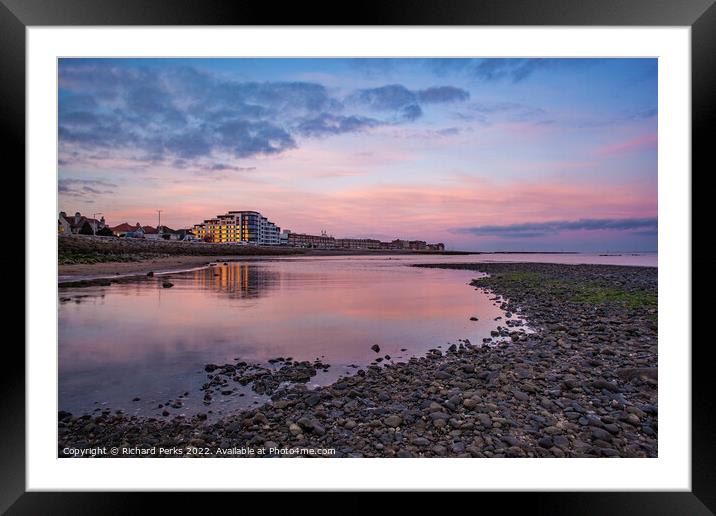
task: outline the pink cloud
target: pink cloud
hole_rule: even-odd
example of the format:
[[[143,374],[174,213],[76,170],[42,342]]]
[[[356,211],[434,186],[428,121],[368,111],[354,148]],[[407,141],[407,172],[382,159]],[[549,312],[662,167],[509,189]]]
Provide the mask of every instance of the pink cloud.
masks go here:
[[[622,142],[606,145],[597,150],[597,154],[601,156],[607,156],[629,152],[636,150],[651,149],[657,149],[658,139],[657,134],[649,134],[641,136]]]

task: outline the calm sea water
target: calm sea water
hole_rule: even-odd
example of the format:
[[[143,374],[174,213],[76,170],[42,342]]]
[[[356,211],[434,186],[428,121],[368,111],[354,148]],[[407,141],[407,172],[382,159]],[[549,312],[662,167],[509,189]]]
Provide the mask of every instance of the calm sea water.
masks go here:
[[[369,348],[375,343],[396,362],[440,346],[444,349],[462,338],[477,344],[502,322],[494,319],[505,315],[487,294],[467,285],[477,272],[407,267],[415,262],[550,261],[562,263],[619,263],[633,265],[656,265],[656,255],[620,256],[572,255],[477,255],[469,256],[433,256],[289,258],[235,262],[208,268],[103,287],[60,290],[59,312],[59,408],[79,415],[108,408],[134,414],[161,417],[159,406],[188,392],[181,409],[170,409],[172,415],[211,411],[214,417],[266,400],[246,387],[216,400],[209,408],[202,404],[200,386],[206,381],[205,364],[233,363],[236,359],[264,365],[274,357],[292,357],[295,361],[320,359],[332,367],[313,378],[310,386],[329,383],[371,362],[378,355]],[[166,290],[161,284],[169,277],[174,286]]]

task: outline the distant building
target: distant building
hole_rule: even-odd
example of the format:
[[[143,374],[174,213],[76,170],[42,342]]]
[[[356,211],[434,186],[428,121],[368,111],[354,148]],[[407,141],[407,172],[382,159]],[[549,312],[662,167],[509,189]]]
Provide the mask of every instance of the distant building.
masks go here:
[[[198,239],[213,243],[237,243],[247,245],[280,245],[280,228],[257,211],[230,211],[223,215],[219,215],[194,226],[193,231]]]
[[[229,211],[226,213],[204,221],[194,226],[192,230],[182,230],[171,233],[172,230],[160,231],[161,235],[155,237],[150,226],[144,226],[146,238],[165,238],[184,240],[196,239],[202,241],[214,243],[235,243],[245,245],[273,246],[278,245],[303,248],[351,250],[397,250],[420,251],[444,251],[444,243],[429,244],[425,241],[396,239],[390,242],[382,242],[376,239],[364,238],[335,238],[322,231],[320,235],[293,232],[287,229],[282,230],[257,211]]]
[[[142,229],[144,234],[144,238],[147,239],[156,240],[160,239],[161,236],[157,229],[151,226],[142,226]]]
[[[126,222],[118,225],[110,228],[114,235],[120,237],[124,236],[126,233],[135,231],[136,227],[140,227],[138,222],[135,227],[131,225]]]
[[[328,236],[324,231],[321,235],[315,235],[296,233],[288,233],[287,240],[287,245],[294,247],[310,248],[331,249],[336,248],[336,241],[332,236]]]
[[[157,226],[157,232],[160,239],[167,240],[179,240],[179,232],[172,229],[166,226]]]
[[[141,238],[141,239],[145,238],[144,231],[142,227],[138,225],[135,230],[125,233],[123,236],[127,238]]]
[[[133,226],[126,222],[109,228],[115,236],[121,237],[134,238],[144,238],[144,232],[142,226],[138,222]]]
[[[415,240],[410,241],[406,240],[396,239],[390,242],[380,242],[379,248],[385,250],[401,250],[424,251],[444,251],[444,243],[432,244],[427,244],[425,241]]]
[[[75,234],[79,234],[86,223],[93,234],[106,226],[104,217],[98,220],[93,218],[89,218],[81,215],[80,212],[76,212],[73,217],[68,217],[64,211],[59,213],[58,220],[58,234],[62,235]]]
[[[343,249],[381,249],[381,243],[379,240],[371,239],[362,239],[344,238],[334,240],[336,248]]]

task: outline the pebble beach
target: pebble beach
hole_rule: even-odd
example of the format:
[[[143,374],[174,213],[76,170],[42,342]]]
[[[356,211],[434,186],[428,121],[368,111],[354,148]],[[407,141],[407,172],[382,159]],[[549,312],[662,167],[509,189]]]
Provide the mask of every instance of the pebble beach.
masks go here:
[[[418,265],[424,267],[460,268],[488,275],[472,281],[472,288],[485,290],[508,317],[495,323],[495,331],[482,342],[461,341],[400,362],[373,350],[377,360],[327,386],[310,389],[306,386],[315,371],[330,368],[330,364],[291,361],[290,357],[276,357],[277,367],[267,368],[260,364],[205,364],[206,382],[200,392],[185,394],[203,397],[209,412],[212,401],[236,381],[272,396],[269,403],[215,420],[205,414],[165,419],[133,416],[109,409],[93,416],[59,412],[58,457],[78,455],[67,451],[100,447],[145,450],[163,448],[183,451],[172,456],[308,456],[287,450],[331,450],[316,456],[345,457],[650,457],[658,456],[657,269],[653,267],[527,263],[457,263]],[[262,450],[258,453],[226,453],[241,449]]]

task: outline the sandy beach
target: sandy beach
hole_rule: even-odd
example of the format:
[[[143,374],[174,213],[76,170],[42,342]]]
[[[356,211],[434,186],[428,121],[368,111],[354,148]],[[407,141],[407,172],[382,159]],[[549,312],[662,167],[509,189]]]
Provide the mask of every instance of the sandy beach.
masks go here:
[[[137,261],[70,264],[58,265],[58,274],[60,281],[81,278],[111,277],[117,275],[142,275],[152,271],[156,273],[190,269],[208,264],[211,258],[204,256],[169,256],[165,257],[159,257]]]

